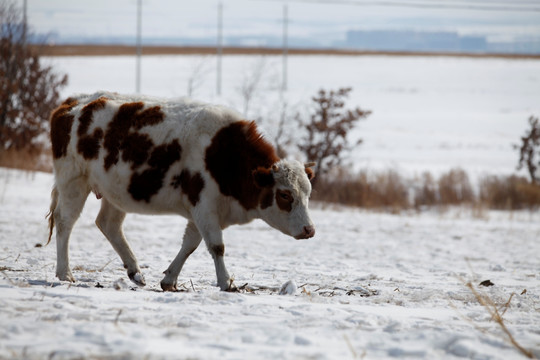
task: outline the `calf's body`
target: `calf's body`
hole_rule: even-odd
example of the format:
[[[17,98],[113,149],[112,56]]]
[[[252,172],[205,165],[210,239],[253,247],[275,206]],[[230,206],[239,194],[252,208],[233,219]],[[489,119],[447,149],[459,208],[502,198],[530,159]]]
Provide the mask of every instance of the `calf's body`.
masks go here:
[[[74,281],[69,265],[68,248],[70,233],[91,191],[101,200],[101,208],[96,220],[96,224],[120,256],[131,280],[140,285],[145,283],[135,256],[124,236],[122,226],[126,213],[159,214],[178,214],[188,219],[181,249],[167,270],[161,284],[162,290],[175,290],[178,276],[186,259],[199,245],[203,238],[214,260],[218,286],[223,290],[235,290],[223,261],[224,249],[222,230],[233,224],[242,224],[259,217],[275,228],[298,239],[308,238],[314,236],[314,227],[307,210],[313,170],[299,162],[279,159],[272,146],[261,137],[254,123],[245,121],[235,112],[224,107],[186,100],[171,100],[143,97],[133,97],[104,92],[90,95],[80,95],[68,99],[51,114],[51,138],[55,179],[49,216],[50,233],[49,242],[56,225],[57,257],[57,275],[61,280]]]

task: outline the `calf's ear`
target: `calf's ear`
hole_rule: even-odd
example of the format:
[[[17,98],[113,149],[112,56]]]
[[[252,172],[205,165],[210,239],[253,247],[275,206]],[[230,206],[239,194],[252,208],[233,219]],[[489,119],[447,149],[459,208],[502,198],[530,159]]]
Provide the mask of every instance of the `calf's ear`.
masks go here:
[[[272,170],[261,167],[258,167],[257,169],[252,172],[252,175],[255,183],[257,187],[261,188],[270,187],[274,186],[275,182],[275,181]]]
[[[315,177],[315,173],[313,169],[310,168],[316,165],[316,163],[312,162],[305,164],[305,171],[307,175],[309,180],[312,181],[314,178]]]

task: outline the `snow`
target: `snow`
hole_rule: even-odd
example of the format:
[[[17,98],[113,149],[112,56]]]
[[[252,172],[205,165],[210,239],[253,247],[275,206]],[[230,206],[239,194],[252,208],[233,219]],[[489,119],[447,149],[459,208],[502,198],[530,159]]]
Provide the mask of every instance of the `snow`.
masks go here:
[[[51,175],[0,169],[0,359],[87,358],[130,359],[382,359],[403,358],[426,359],[512,359],[521,357],[464,283],[469,281],[501,307],[513,296],[504,317],[506,325],[520,344],[540,357],[540,280],[540,214],[536,212],[494,212],[463,208],[394,215],[313,203],[312,215],[318,231],[314,239],[296,242],[259,221],[225,230],[226,262],[238,286],[246,285],[240,293],[221,292],[217,289],[213,261],[202,245],[188,260],[179,277],[179,292],[163,293],[159,286],[162,274],[179,249],[185,220],[175,216],[155,216],[127,215],[125,233],[139,259],[147,284],[143,289],[130,282],[119,258],[93,223],[99,208],[99,200],[90,197],[71,237],[71,265],[77,281],[74,285],[55,279],[55,241],[45,247],[48,232],[45,219],[53,180]],[[489,279],[495,284],[490,287],[478,287],[479,282]],[[278,295],[283,286],[288,295]]]
[[[48,210],[53,179],[51,174],[19,172],[0,168],[0,359],[64,359],[87,358],[124,359],[452,359],[515,359],[521,356],[465,284],[470,281],[478,291],[490,297],[502,310],[512,296],[503,318],[514,338],[540,358],[540,212],[498,212],[462,207],[394,215],[312,203],[311,208],[318,235],[308,241],[294,241],[260,221],[227,229],[224,234],[226,247],[225,261],[241,293],[219,292],[213,262],[203,245],[191,255],[178,279],[180,292],[162,293],[159,284],[163,273],[179,250],[186,221],[176,216],[127,215],[124,231],[139,260],[147,285],[141,288],[130,282],[119,258],[94,224],[100,201],[91,195],[73,232],[70,245],[71,265],[77,283],[60,282],[55,276],[56,253],[54,240],[46,246],[48,231],[44,216]],[[513,173],[518,154],[511,147],[525,130],[527,117],[540,114],[540,61],[528,60],[369,56],[365,57],[290,56],[287,100],[292,110],[302,110],[319,88],[354,87],[350,102],[374,113],[359,125],[357,136],[365,141],[351,157],[356,168],[392,168],[411,175],[427,170],[437,173],[459,165],[472,175]],[[175,97],[185,95],[190,76],[201,69],[193,90],[196,98],[244,108],[238,89],[247,71],[261,61],[249,56],[228,56],[223,59],[223,96],[215,95],[215,57],[181,56],[144,56],[142,90],[149,95]],[[73,57],[47,59],[59,71],[69,73],[70,81],[62,96],[101,89],[131,93],[134,88],[135,58],[121,57]],[[256,92],[248,118],[274,114],[279,107],[280,57],[267,57],[263,86]],[[495,286],[479,287],[483,280],[490,280]]]

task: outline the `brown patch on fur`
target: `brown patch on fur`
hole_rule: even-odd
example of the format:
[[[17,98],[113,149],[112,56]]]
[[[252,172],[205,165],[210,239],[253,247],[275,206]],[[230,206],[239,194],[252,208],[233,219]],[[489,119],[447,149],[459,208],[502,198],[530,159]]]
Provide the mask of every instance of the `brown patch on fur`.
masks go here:
[[[200,173],[196,173],[192,175],[189,170],[183,170],[180,175],[175,176],[171,184],[175,189],[180,186],[183,193],[187,195],[190,202],[194,207],[198,202],[200,197],[200,193],[204,187],[205,183]]]
[[[276,202],[279,208],[284,211],[289,212],[292,210],[292,206],[294,199],[291,192],[288,190],[278,190],[277,189],[275,199],[276,197]]]
[[[137,114],[134,119],[132,126],[137,130],[139,130],[145,126],[150,126],[158,124],[162,122],[164,118],[164,114],[161,110],[161,106],[155,106],[146,109]]]
[[[225,249],[223,244],[219,244],[221,245],[215,245],[211,246],[211,253],[216,257],[223,257]]]
[[[53,158],[56,159],[60,158],[66,155],[68,145],[70,141],[70,134],[74,119],[74,116],[70,112],[74,106],[78,103],[76,99],[72,98],[67,98],[57,109],[52,112],[50,122],[50,135],[52,147]]]
[[[105,170],[108,170],[110,167],[118,162],[119,156],[120,146],[122,142],[127,135],[134,117],[139,110],[143,108],[144,104],[141,102],[137,102],[133,103],[127,103],[120,106],[114,117],[108,126],[104,141],[104,146],[108,153],[104,161]]]
[[[122,160],[125,162],[132,162],[132,168],[133,170],[145,163],[149,156],[150,150],[154,145],[149,136],[145,134],[133,133],[129,133],[124,140],[121,146],[122,154]]]
[[[134,199],[138,201],[143,200],[150,203],[150,198],[157,193],[162,186],[163,181],[161,171],[157,169],[148,169],[140,173],[136,172],[132,175],[130,183],[128,190]]]
[[[78,142],[77,147],[78,152],[82,154],[84,158],[88,160],[92,159],[96,159],[98,157],[101,139],[103,138],[103,130],[100,128],[96,128],[92,135],[85,135],[79,138]]]
[[[84,106],[79,117],[79,125],[77,130],[77,134],[79,138],[77,145],[77,150],[84,158],[88,160],[97,158],[99,153],[100,142],[103,137],[103,130],[100,128],[96,128],[92,134],[87,134],[89,128],[93,120],[93,114],[94,112],[104,108],[108,99],[104,97],[100,97],[100,98]]]
[[[145,200],[146,202],[150,202],[150,198],[159,192],[163,185],[163,181],[166,174],[172,164],[181,159],[181,147],[178,140],[174,139],[170,144],[164,144],[154,148],[148,162],[150,169],[147,169],[141,173],[136,172],[132,175],[130,184],[128,190],[129,192],[135,200]]]
[[[155,147],[152,153],[148,162],[149,165],[154,168],[161,169],[166,172],[173,163],[180,160],[181,154],[182,149],[177,139],[174,139],[171,143],[162,145]]]
[[[273,187],[275,184],[275,180],[271,169],[264,168],[262,167],[258,167],[257,169],[252,172],[253,178],[254,180],[256,185],[260,188]]]
[[[260,206],[261,209],[265,209],[272,206],[273,204],[274,193],[272,189],[268,188],[267,188],[262,191],[261,197]]]
[[[230,196],[237,200],[247,210],[253,209],[258,205],[262,189],[256,186],[253,176],[253,171],[260,167],[268,169],[279,160],[274,148],[264,139],[258,131],[254,122],[240,121],[231,124],[219,130],[212,140],[211,144],[206,151],[205,161],[207,170],[219,185],[220,191],[223,195]]]
[[[104,97],[101,97],[95,100],[84,106],[79,117],[79,125],[77,131],[77,136],[81,137],[87,134],[89,128],[93,120],[93,112],[100,110],[104,108],[108,99]]]
[[[119,152],[125,139],[129,136],[129,132],[132,127],[136,130],[140,130],[142,127],[155,125],[163,121],[164,115],[159,106],[153,107],[143,110],[144,104],[140,102],[122,104],[116,114],[108,126],[107,132],[105,136],[104,145],[108,153],[103,164],[106,170],[117,163],[119,159]]]
[[[73,107],[74,106],[79,102],[74,98],[70,97],[68,97],[61,105],[61,106],[65,105]]]

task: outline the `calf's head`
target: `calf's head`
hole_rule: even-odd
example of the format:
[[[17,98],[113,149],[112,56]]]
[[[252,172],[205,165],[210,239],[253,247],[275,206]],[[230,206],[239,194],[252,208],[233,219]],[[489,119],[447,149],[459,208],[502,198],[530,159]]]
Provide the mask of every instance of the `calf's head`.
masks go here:
[[[312,188],[310,181],[314,175],[313,170],[310,168],[311,164],[305,165],[297,161],[291,160],[281,160],[269,168],[259,168],[253,172],[253,179],[258,187],[262,189],[259,209],[261,218],[271,226],[297,239],[307,239],[313,237],[315,233],[315,229],[308,212],[308,203]]]

